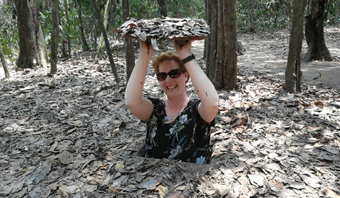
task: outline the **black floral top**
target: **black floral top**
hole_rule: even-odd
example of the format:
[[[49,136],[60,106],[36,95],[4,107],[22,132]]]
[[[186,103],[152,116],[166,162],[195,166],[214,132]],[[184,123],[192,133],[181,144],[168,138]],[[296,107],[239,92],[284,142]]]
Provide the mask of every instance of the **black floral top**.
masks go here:
[[[145,121],[147,125],[146,148],[146,153],[147,157],[156,158],[163,158],[176,159],[185,162],[192,162],[200,164],[207,163],[209,162],[211,154],[211,148],[209,147],[210,139],[210,132],[211,126],[214,126],[215,120],[210,123],[205,122],[199,114],[197,108],[200,101],[199,99],[190,99],[187,105],[177,118],[169,124],[169,119],[166,115],[164,100],[149,98],[149,99],[154,105],[154,110],[149,120]]]

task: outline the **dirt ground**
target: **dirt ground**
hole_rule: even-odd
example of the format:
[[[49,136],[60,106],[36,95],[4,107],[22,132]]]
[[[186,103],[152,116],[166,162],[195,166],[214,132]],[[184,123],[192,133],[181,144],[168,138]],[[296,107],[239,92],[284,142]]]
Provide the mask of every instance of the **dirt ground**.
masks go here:
[[[287,32],[279,32],[271,34],[267,33],[255,34],[244,34],[239,36],[238,39],[246,50],[245,54],[238,56],[238,66],[244,66],[258,72],[272,76],[274,75],[284,79],[285,72],[287,65],[289,46],[289,33]],[[334,58],[334,61],[330,62],[324,61],[302,62],[302,70],[303,74],[301,84],[319,84],[323,83],[324,85],[340,90],[340,30],[335,28],[325,30],[326,40],[326,44],[331,54]],[[204,41],[195,41],[193,44],[193,53],[198,54],[198,57],[203,58],[203,51]],[[305,41],[303,41],[302,55],[307,51],[307,45]]]
[[[253,69],[253,70],[265,73],[269,75],[278,75],[284,78],[288,55],[289,47],[289,36],[288,32],[278,32],[273,34],[257,35],[242,35],[239,39],[247,50],[244,56],[239,56],[238,65],[246,66]],[[331,54],[334,58],[334,61],[330,62],[324,61],[302,62],[302,70],[303,74],[301,84],[318,84],[322,83],[333,88],[340,89],[340,39],[339,41],[340,34],[340,30],[336,28],[330,28],[325,31],[326,40],[326,44]],[[302,56],[307,50],[307,45],[305,41],[303,41]]]

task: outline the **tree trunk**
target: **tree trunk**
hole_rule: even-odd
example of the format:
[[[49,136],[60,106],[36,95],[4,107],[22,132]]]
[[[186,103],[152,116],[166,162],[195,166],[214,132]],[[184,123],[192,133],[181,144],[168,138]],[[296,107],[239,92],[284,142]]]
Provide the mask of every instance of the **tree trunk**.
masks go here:
[[[10,78],[10,76],[7,65],[4,54],[3,55],[3,51],[1,45],[0,46],[0,57],[2,65],[4,70],[5,76],[6,78]]]
[[[294,91],[294,86],[295,78],[297,83],[296,91],[300,91],[300,86],[299,79],[301,75],[300,74],[300,57],[302,45],[303,33],[304,7],[305,9],[306,0],[295,0],[294,10],[294,14],[292,20],[292,26],[289,47],[289,51],[286,71],[285,74],[285,82],[286,90],[291,93],[295,92]],[[295,68],[295,76],[294,73],[294,66]]]
[[[116,70],[116,69],[112,55],[110,47],[110,44],[108,40],[105,28],[102,20],[101,17],[100,11],[97,4],[96,0],[92,0],[92,3],[96,13],[99,27],[101,29],[104,39],[106,47],[107,53],[107,54],[109,58],[111,69],[113,73],[115,78],[115,82],[118,83],[120,82],[120,79]]]
[[[20,51],[18,59],[16,65],[20,68],[35,68],[36,65],[41,65],[43,59],[47,60],[47,57],[40,57],[45,53],[41,53],[44,47],[39,45],[45,40],[42,40],[41,35],[39,37],[39,31],[40,25],[38,19],[37,0],[17,0],[16,2],[18,23],[19,41]]]
[[[67,0],[64,0],[65,12],[67,24],[67,35],[68,51],[68,58],[72,57],[71,56],[70,54],[71,52],[71,44],[70,29],[70,24],[68,12],[68,7]]]
[[[160,16],[165,17],[167,17],[167,13],[166,4],[165,0],[157,0],[159,6],[159,10],[158,8]]]
[[[236,0],[224,0],[223,8],[224,12],[224,16],[223,20],[225,32],[224,33],[225,39],[224,43],[225,47],[224,64],[224,88],[231,89],[232,89],[236,88],[237,78],[237,52],[236,54],[237,48],[237,32],[236,9]]]
[[[207,44],[210,48],[206,47],[207,53],[207,75],[217,89],[227,88],[228,89],[232,89],[236,88],[237,78],[237,34],[236,11],[236,0],[216,0],[216,2],[212,1],[207,1],[207,8],[210,14],[211,18],[211,33],[207,40]]]
[[[206,64],[207,62],[207,65],[210,60],[209,54],[210,44],[210,36],[209,34],[206,40],[205,38],[204,45],[204,58],[206,58]],[[205,19],[208,25],[210,26],[211,24],[211,18],[210,14],[211,10],[211,6],[210,3],[207,2],[210,0],[205,0]]]
[[[223,16],[223,0],[218,0],[218,4],[216,8],[218,8],[217,13],[217,33],[216,60],[216,64],[214,77],[213,81],[212,81],[216,89],[220,89],[223,88],[223,73],[224,53],[225,49],[224,42],[224,35]]]
[[[81,6],[78,2],[79,1],[76,1],[78,14],[79,21],[79,25],[81,37],[83,45],[83,50],[85,51],[89,51],[89,49],[84,33],[83,24],[82,19]]]
[[[292,16],[291,5],[292,0],[287,0],[286,4],[287,2],[287,11],[289,20],[292,20]]]
[[[107,31],[110,31],[111,27],[111,22],[114,21],[114,15],[116,10],[117,4],[118,3],[114,0],[113,0],[111,4],[111,8],[109,8],[109,12],[108,19],[107,24],[108,22]]]
[[[305,55],[304,59],[305,61],[320,60],[332,61],[333,59],[327,47],[326,46],[324,36],[324,17],[325,5],[327,4],[327,0],[313,0],[312,3],[311,14],[307,15],[306,17],[305,32],[306,40],[308,47],[308,51]]]
[[[66,40],[62,40],[62,57],[67,57],[67,53],[66,46],[67,41]]]
[[[212,5],[208,6],[212,9],[210,9],[211,21],[210,27],[211,31],[210,36],[208,37],[210,44],[210,49],[207,51],[209,54],[207,58],[207,74],[208,78],[212,81],[214,77],[216,65],[216,59],[217,39],[217,20],[218,16],[217,9],[217,0],[212,0],[208,3]]]
[[[256,32],[254,24],[254,0],[248,0],[248,25],[247,32],[253,33]]]
[[[106,31],[108,16],[109,10],[107,9],[111,6],[110,5],[111,0],[108,0],[105,7],[104,18],[104,25],[105,31]],[[101,35],[98,46],[96,56],[98,56],[101,48],[103,47],[104,42],[103,33],[101,33]]]
[[[41,64],[44,68],[47,68],[48,59],[47,56],[48,58],[47,48],[43,33],[41,27],[40,23],[39,25],[38,40],[39,52],[40,56]]]
[[[52,74],[56,74],[57,72],[57,68],[58,56],[57,58],[58,52],[58,45],[59,27],[59,19],[58,6],[59,8],[58,0],[53,0],[52,3],[52,12],[53,28],[51,46],[51,68],[50,73]]]
[[[126,69],[127,83],[129,79],[133,69],[135,65],[134,47],[133,44],[132,39],[129,39],[125,38],[125,42],[126,60]],[[129,1],[127,0],[123,1],[122,0],[123,17],[123,21],[126,21],[129,16]]]

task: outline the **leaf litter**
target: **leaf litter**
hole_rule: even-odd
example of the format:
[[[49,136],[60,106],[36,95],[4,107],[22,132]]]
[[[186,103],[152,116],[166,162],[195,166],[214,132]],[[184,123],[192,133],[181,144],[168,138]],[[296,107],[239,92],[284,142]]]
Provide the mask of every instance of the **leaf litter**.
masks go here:
[[[220,104],[215,126],[211,135],[213,151],[211,164],[201,165],[164,160],[143,158],[136,155],[143,145],[145,137],[145,126],[129,112],[124,103],[125,59],[119,56],[114,58],[123,82],[116,84],[108,66],[108,60],[95,60],[83,54],[83,58],[77,57],[59,63],[59,72],[53,77],[48,77],[44,69],[18,71],[11,74],[13,78],[0,84],[0,197],[166,197],[285,197],[289,196],[296,197],[306,196],[313,197],[339,197],[340,191],[339,187],[340,113],[340,98],[339,91],[322,85],[304,85],[301,93],[289,94],[282,89],[284,82],[282,78],[254,71],[250,67],[238,66],[238,89],[228,92],[219,90]],[[149,69],[145,84],[144,96],[158,97],[162,96],[152,69]],[[188,84],[188,93],[189,97],[197,97],[191,83]],[[200,66],[204,67],[204,59],[199,59]]]

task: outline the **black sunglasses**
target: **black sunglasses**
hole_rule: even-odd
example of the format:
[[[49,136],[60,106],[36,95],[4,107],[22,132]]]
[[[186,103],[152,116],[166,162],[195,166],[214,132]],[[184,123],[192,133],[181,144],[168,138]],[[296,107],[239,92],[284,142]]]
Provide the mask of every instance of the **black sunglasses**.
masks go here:
[[[168,75],[172,78],[174,79],[179,77],[184,71],[182,71],[179,69],[174,69],[168,72],[169,73],[163,72],[157,73],[157,78],[159,81],[163,81],[166,80],[166,79]]]

